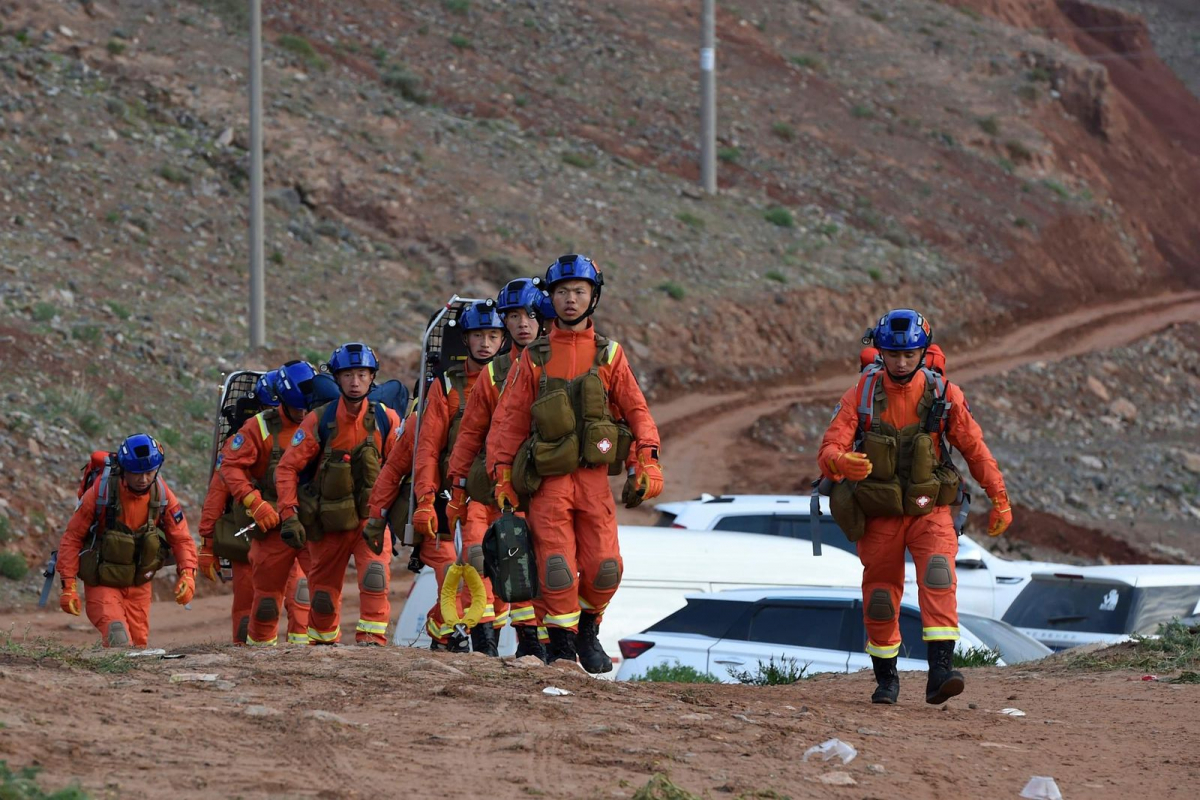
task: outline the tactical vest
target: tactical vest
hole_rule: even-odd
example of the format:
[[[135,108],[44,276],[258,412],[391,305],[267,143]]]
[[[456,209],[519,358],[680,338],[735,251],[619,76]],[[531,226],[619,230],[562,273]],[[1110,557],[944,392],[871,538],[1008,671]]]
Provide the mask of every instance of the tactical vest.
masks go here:
[[[453,415],[450,420],[445,447],[441,452],[439,464],[442,490],[452,490],[452,486],[448,474],[450,457],[459,432],[467,401],[467,376],[464,362],[459,362],[448,368],[443,375],[443,383],[445,394],[448,400],[452,389],[457,393],[458,404]]]
[[[400,480],[396,497],[387,511],[388,524],[398,537],[404,529],[408,521],[412,486],[412,476],[411,471]],[[408,414],[402,422],[396,433],[396,442],[394,442],[391,457],[400,457],[396,449],[407,424],[418,424],[416,414],[418,401],[415,397],[411,402]],[[412,456],[415,462],[415,452]]]
[[[853,484],[845,480],[831,492],[831,511],[849,537],[861,530],[867,517],[926,516],[936,508],[957,502],[961,477],[952,462],[950,447],[946,439],[946,429],[951,404],[946,401],[946,382],[935,371],[922,367],[926,387],[917,406],[918,421],[899,429],[881,420],[887,404],[882,365],[872,365],[862,374],[857,388],[859,425],[854,449],[864,453],[873,465],[868,478]],[[938,434],[938,446],[934,444],[932,433]]]
[[[530,409],[532,434],[514,460],[514,485],[520,493],[523,488],[535,492],[541,478],[570,474],[580,467],[603,466],[620,470],[632,444],[632,435],[628,427],[611,416],[607,389],[598,373],[601,367],[613,362],[620,345],[596,333],[595,338],[596,356],[587,373],[569,380],[549,377],[545,368],[550,359],[550,339],[542,336],[527,347],[524,357],[540,369],[538,394]],[[517,483],[517,462],[523,462],[522,483]],[[537,480],[529,479],[531,472]]]
[[[268,534],[256,525],[245,534],[238,536],[238,532],[253,524],[253,520],[245,506],[231,498],[224,513],[216,522],[213,529],[213,551],[216,556],[238,563],[249,563],[250,539],[265,540]],[[254,416],[263,441],[271,441],[271,451],[264,476],[251,482],[264,499],[274,504],[277,500],[275,485],[275,472],[284,451],[278,442],[284,426],[278,409],[270,408]]]
[[[465,487],[468,495],[473,501],[495,506],[493,483],[486,470],[486,441],[469,468]],[[486,372],[487,378],[496,389],[498,394],[502,394],[513,362],[512,350],[496,357],[488,364]]]
[[[310,541],[319,541],[324,532],[341,532],[357,530],[360,522],[369,516],[369,497],[380,470],[382,457],[373,440],[377,429],[384,440],[390,432],[390,422],[383,404],[370,401],[361,421],[366,433],[365,440],[349,451],[333,448],[330,443],[337,436],[337,417],[338,399],[312,410],[318,416],[317,437],[324,450],[311,480],[300,486],[298,515]]]
[[[99,479],[94,518],[85,547],[80,553],[79,576],[85,585],[123,588],[148,583],[163,565],[170,552],[164,529],[168,496],[165,482],[158,476],[151,485],[146,523],[134,532],[120,521],[119,470],[107,466]]]

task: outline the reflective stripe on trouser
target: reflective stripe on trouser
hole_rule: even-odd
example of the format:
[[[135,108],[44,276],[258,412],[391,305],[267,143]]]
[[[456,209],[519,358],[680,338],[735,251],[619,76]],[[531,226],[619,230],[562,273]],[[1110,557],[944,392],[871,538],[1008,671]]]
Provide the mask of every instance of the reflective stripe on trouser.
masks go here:
[[[579,599],[580,606],[583,611],[593,614],[596,618],[597,624],[600,624],[603,620],[603,616],[608,604],[606,603],[599,607],[594,607],[581,596]]]
[[[288,636],[288,643],[298,645],[309,645],[311,642],[306,628],[305,632],[295,633],[289,631]]]
[[[268,640],[262,641],[257,641],[248,635],[246,643],[249,646],[256,646],[261,647],[272,646],[276,646],[277,642],[277,637],[274,637]],[[307,632],[303,635],[304,643],[307,644],[308,642]]]
[[[617,590],[620,574],[601,576],[602,565],[614,560],[619,572],[621,563],[613,498],[606,469],[601,467],[581,468],[569,475],[544,478],[540,488],[531,499],[527,518],[532,532],[545,611],[544,624],[573,628],[577,626],[582,599],[592,608],[605,608]]]
[[[359,618],[355,631],[381,636],[386,638],[387,622],[382,622],[366,620]]]
[[[866,652],[870,655],[882,658],[893,658],[899,655],[900,644],[888,645],[880,646],[869,640],[867,641]]]
[[[942,628],[931,628],[927,627],[923,629],[923,641],[958,640],[960,637],[958,627],[950,628],[946,627]]]
[[[509,620],[515,626],[525,625],[528,624],[532,625],[536,624],[536,615],[532,603],[527,602],[520,604],[514,604],[510,606]]]
[[[242,619],[250,617],[252,613],[254,594],[251,565],[248,563],[232,562],[232,582],[233,593],[231,614],[232,620],[232,642],[237,643],[242,643],[240,627]]]
[[[297,603],[295,596],[297,582],[312,565],[310,551],[306,548],[296,549],[287,545],[276,532],[272,530],[264,540],[251,540],[250,559],[253,589],[253,600],[247,639],[259,644],[277,642],[280,608],[287,610],[289,642],[293,634],[307,641],[309,605]]]
[[[152,581],[138,586],[119,588],[100,586],[84,586],[84,604],[87,617],[100,633],[102,646],[109,646],[110,626],[114,623],[121,623],[132,646],[143,647],[148,645],[149,622],[149,610],[152,597]]]
[[[386,626],[389,620],[390,606],[387,590],[389,581],[390,549],[386,548],[383,554],[375,554],[362,538],[360,525],[357,530],[324,534],[320,541],[307,544],[313,560],[308,576],[311,601],[308,634],[316,644],[337,641],[340,634],[340,618],[342,587],[350,557],[354,558],[358,578],[360,601],[360,619]],[[369,577],[373,580],[378,571],[368,576],[368,571],[375,563],[382,564],[384,583],[382,591],[364,589],[364,578]],[[386,643],[384,635],[359,630],[356,634],[356,641]],[[328,598],[328,606],[323,600],[323,596]]]
[[[871,518],[867,520],[866,534],[856,545],[863,568],[863,597],[864,621],[869,641],[867,652],[876,655],[897,648],[901,641],[899,615],[904,588],[904,550],[909,549],[915,563],[923,631],[940,631],[943,635],[933,635],[932,640],[957,638],[958,622],[957,615],[955,561],[958,543],[948,507],[939,507],[929,515],[917,517]],[[928,585],[931,576],[930,561],[936,559],[932,570],[935,586]],[[889,609],[891,618],[883,619]]]
[[[293,552],[300,554],[293,563],[284,592],[284,606],[287,616],[287,625],[288,639],[290,643],[307,643],[307,630],[309,619],[311,594],[307,586],[307,576],[303,566],[311,566],[311,558],[306,547]],[[297,597],[300,580],[305,580],[305,592],[308,600]]]
[[[437,592],[433,605],[428,614],[427,628],[432,638],[445,645],[446,639],[453,631],[453,626],[447,626],[441,612],[440,601],[441,591],[448,568],[455,562],[456,557],[453,542],[426,538],[421,547],[421,558],[424,563],[434,569],[437,580]],[[467,505],[467,519],[463,526],[463,557],[466,561],[468,548],[473,545],[481,545],[489,517],[487,508],[478,502]],[[479,622],[495,622],[495,602],[489,579],[484,578],[483,582],[487,596],[485,613]],[[458,595],[457,610],[460,615],[470,604],[470,595],[464,581]],[[448,633],[434,633],[448,628]]]

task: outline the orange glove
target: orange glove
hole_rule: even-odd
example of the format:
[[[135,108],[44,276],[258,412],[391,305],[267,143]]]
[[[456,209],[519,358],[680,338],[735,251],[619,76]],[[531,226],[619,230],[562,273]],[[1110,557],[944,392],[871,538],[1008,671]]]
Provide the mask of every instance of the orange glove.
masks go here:
[[[989,515],[988,536],[995,537],[1003,534],[1011,524],[1013,519],[1010,502],[1006,491],[1001,491],[994,497],[989,498],[992,504]]]
[[[218,578],[218,561],[212,549],[213,541],[211,538],[203,538],[201,547],[199,551],[199,572],[203,577],[211,582],[216,582]]]
[[[519,504],[519,497],[512,482],[512,465],[498,465],[496,469],[496,481],[494,492],[496,502],[501,510],[508,508],[517,509]]]
[[[188,569],[181,569],[179,578],[175,587],[175,598],[178,605],[185,605],[190,603],[194,596],[195,590],[195,579],[194,570]]]
[[[60,597],[60,607],[63,612],[77,616],[81,613],[80,599],[76,587],[76,579],[62,579],[62,589]]]
[[[450,501],[448,502],[446,514],[449,526],[452,532],[458,523],[465,523],[466,515],[466,508],[468,500],[465,488],[457,487],[453,491]]]
[[[657,447],[638,450],[637,463],[634,468],[634,478],[638,488],[638,494],[645,500],[652,499],[662,493],[664,485],[663,474],[658,459]]]
[[[262,498],[258,491],[254,491],[244,497],[242,503],[251,514],[259,528],[265,533],[279,526],[281,521],[279,515],[273,506]]]
[[[434,502],[436,497],[432,494],[426,494],[420,498],[412,516],[412,522],[415,532],[427,536],[432,537],[436,535],[437,517]]]
[[[837,456],[832,462],[832,467],[836,473],[851,481],[860,481],[866,479],[874,468],[864,453],[850,452]]]

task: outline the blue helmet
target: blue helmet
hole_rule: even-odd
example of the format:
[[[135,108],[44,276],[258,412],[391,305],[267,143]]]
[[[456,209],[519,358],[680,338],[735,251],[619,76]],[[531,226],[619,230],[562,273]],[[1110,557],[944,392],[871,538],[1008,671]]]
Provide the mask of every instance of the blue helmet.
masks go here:
[[[355,368],[366,368],[374,372],[378,372],[378,363],[372,349],[359,341],[342,345],[335,349],[326,365],[328,371],[335,374],[341,370]]]
[[[545,279],[546,287],[552,290],[556,283],[566,280],[583,280],[589,282],[598,290],[603,286],[603,276],[592,260],[584,255],[568,254],[560,257],[548,267]]]
[[[118,464],[124,473],[137,474],[153,472],[161,467],[164,461],[164,453],[158,442],[152,437],[144,433],[137,433],[126,438],[119,448],[117,455]]]
[[[502,315],[510,310],[523,309],[532,314],[544,318],[553,318],[555,315],[547,293],[541,289],[542,280],[536,277],[531,279],[521,278],[511,281],[502,288],[497,299],[497,311]]]
[[[277,373],[274,371],[269,371],[262,374],[258,379],[254,387],[254,395],[260,404],[264,406],[274,407],[279,406],[277,378]]]
[[[491,329],[504,330],[504,325],[497,312],[495,301],[490,299],[469,305],[461,311],[455,323],[459,330],[465,334],[471,331]]]
[[[927,348],[932,341],[932,332],[928,321],[916,311],[911,309],[894,309],[881,317],[876,325],[864,338],[864,344],[872,344],[880,350],[921,350]]]
[[[304,409],[308,407],[312,400],[316,370],[308,362],[300,360],[294,360],[286,363],[275,372],[277,392],[279,400],[283,405],[293,408]]]

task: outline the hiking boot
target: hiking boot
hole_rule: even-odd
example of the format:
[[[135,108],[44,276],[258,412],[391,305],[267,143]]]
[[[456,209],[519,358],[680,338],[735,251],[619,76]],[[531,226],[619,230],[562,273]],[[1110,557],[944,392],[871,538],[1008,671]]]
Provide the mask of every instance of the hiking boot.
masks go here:
[[[456,634],[452,634],[445,643],[441,643],[436,640],[431,641],[430,649],[433,651],[443,651],[455,653],[465,653],[470,651],[467,643],[467,639]]]
[[[576,642],[576,632],[556,626],[548,626],[548,632],[550,639],[547,664],[551,664],[560,660],[567,660],[574,663],[577,659]]]
[[[523,656],[532,655],[537,657],[545,664],[548,659],[548,653],[538,637],[536,625],[521,625],[515,626],[518,642],[515,654],[518,658]]]
[[[951,640],[928,641],[928,659],[929,667],[926,697],[926,702],[930,704],[940,704],[962,693],[965,687],[964,677],[960,672],[953,669],[953,654],[955,642]]]
[[[491,622],[481,622],[473,627],[470,631],[471,646],[473,651],[487,656],[498,657],[498,634]]]
[[[579,662],[588,673],[595,674],[610,672],[613,666],[611,659],[604,651],[598,639],[599,625],[594,614],[583,611],[580,619],[576,642]]]
[[[899,679],[897,669],[897,657],[885,658],[871,656],[877,687],[871,697],[871,702],[875,704],[897,704],[899,688]]]

